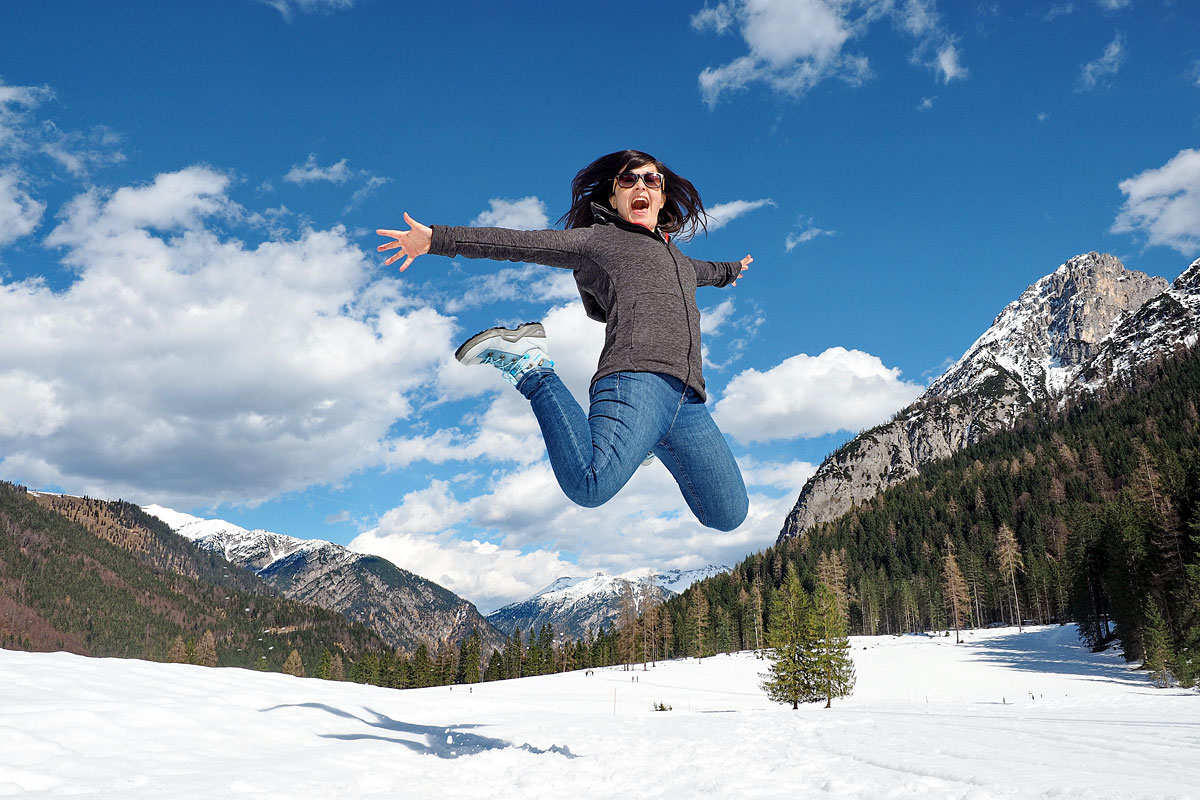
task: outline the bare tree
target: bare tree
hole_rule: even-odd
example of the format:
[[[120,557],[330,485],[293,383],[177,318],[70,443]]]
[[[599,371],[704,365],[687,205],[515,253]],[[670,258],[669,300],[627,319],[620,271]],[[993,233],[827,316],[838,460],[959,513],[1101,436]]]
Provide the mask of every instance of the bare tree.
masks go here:
[[[1015,578],[1016,572],[1025,568],[1019,545],[1014,533],[1007,523],[1002,523],[997,531],[996,540],[996,556],[1002,572],[1009,582],[1012,590],[1014,605],[1019,631],[1024,631],[1019,602],[1019,595]]]
[[[960,629],[963,625],[963,618],[969,614],[970,600],[967,584],[962,572],[958,564],[952,543],[947,535],[944,543],[946,552],[943,558],[943,585],[944,593],[956,635],[956,643],[961,643]]]

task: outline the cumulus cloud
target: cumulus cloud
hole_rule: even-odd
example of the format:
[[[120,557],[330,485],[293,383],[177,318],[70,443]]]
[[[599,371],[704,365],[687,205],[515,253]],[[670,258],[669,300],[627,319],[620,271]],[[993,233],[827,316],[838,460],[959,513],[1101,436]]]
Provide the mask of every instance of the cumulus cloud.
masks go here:
[[[886,367],[878,357],[856,350],[834,347],[815,357],[799,354],[764,372],[750,368],[734,377],[715,406],[714,417],[723,431],[744,443],[819,436],[840,431],[857,431],[883,422],[922,393],[923,387],[901,379],[899,369]]]
[[[1103,54],[1095,60],[1083,65],[1077,84],[1078,91],[1092,91],[1104,88],[1107,84],[1107,79],[1114,75],[1119,71],[1125,60],[1124,37],[1119,34],[1107,46]]]
[[[411,571],[433,579],[487,611],[522,599],[564,575],[579,575],[602,569],[615,574],[643,568],[687,568],[738,561],[746,554],[775,542],[783,519],[810,472],[800,465],[753,463],[745,471],[748,487],[771,487],[769,492],[751,491],[748,518],[736,531],[725,533],[704,528],[694,520],[668,471],[657,462],[641,468],[619,494],[600,509],[586,509],[574,505],[563,496],[545,459],[526,466],[496,473],[482,492],[465,490],[460,500],[449,481],[436,481],[405,496],[401,504],[384,515],[376,527],[358,536],[349,547],[380,555]],[[579,554],[572,564],[563,554]]]
[[[428,308],[410,308],[394,281],[371,281],[373,266],[342,229],[306,230],[294,239],[249,245],[220,233],[220,223],[244,213],[227,195],[230,177],[204,166],[159,175],[149,184],[84,192],[67,205],[46,244],[60,249],[78,277],[64,290],[52,291],[36,280],[0,285],[0,379],[8,389],[0,402],[0,450],[4,472],[101,496],[139,496],[183,506],[256,502],[313,485],[336,483],[354,471],[383,462],[390,425],[410,414],[420,386],[435,381],[440,358],[453,347],[454,321]],[[418,333],[430,346],[414,353],[409,344]]]
[[[917,41],[912,60],[935,69],[945,82],[967,76],[959,52],[946,32],[932,0],[865,0],[850,3],[837,0],[726,0],[695,13],[690,21],[695,31],[723,34],[736,27],[750,51],[721,66],[707,68],[698,76],[702,97],[711,109],[725,95],[761,83],[784,95],[801,96],[822,81],[835,78],[856,86],[870,77],[871,70],[867,56],[846,51],[851,40],[864,38],[871,24],[888,18],[896,28]]]
[[[739,217],[765,206],[773,206],[777,205],[770,199],[762,199],[753,201],[737,200],[714,205],[707,210],[707,230],[711,232],[722,228]]]
[[[496,198],[489,200],[490,208],[482,212],[471,222],[471,226],[484,227],[501,227],[524,230],[538,230],[550,228],[544,201],[532,196],[515,200]]]
[[[1170,247],[1190,258],[1200,252],[1200,149],[1186,149],[1181,151],[1161,167],[1147,170],[1120,183],[1119,187],[1126,199],[1111,229],[1115,233],[1143,233],[1149,246],[1162,245]]]
[[[44,203],[34,198],[25,188],[23,179],[17,170],[11,168],[6,170],[0,170],[0,247],[4,247],[12,242],[29,234],[39,225],[46,207]]]

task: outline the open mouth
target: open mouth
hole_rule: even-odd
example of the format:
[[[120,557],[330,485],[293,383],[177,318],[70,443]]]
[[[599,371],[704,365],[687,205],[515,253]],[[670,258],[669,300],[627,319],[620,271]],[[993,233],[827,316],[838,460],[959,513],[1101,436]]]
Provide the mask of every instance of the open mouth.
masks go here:
[[[637,197],[632,200],[631,207],[634,211],[645,211],[649,209],[650,204],[648,199],[644,197]]]

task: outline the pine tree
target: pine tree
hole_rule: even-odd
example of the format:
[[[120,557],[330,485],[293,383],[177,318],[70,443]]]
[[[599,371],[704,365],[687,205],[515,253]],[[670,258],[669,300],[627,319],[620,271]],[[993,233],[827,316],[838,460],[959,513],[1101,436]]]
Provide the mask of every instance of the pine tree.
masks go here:
[[[188,663],[187,647],[182,636],[176,636],[168,650],[167,659],[168,663]]]
[[[297,649],[292,649],[283,666],[283,673],[299,677],[305,677],[305,671],[301,657]]]
[[[619,595],[619,612],[618,631],[620,656],[625,669],[629,669],[631,664],[636,660],[636,650],[639,636],[638,625],[637,600],[635,596],[632,583],[627,580],[622,580]]]
[[[210,630],[205,631],[196,647],[196,663],[202,666],[212,667],[216,667],[218,663],[218,659],[215,640],[214,636]]]
[[[1174,666],[1175,655],[1172,651],[1169,632],[1158,605],[1152,598],[1147,597],[1144,602],[1144,613],[1145,625],[1142,636],[1144,655],[1143,667],[1149,671],[1156,685],[1161,688],[1168,688],[1172,682],[1171,670]]]
[[[1019,631],[1023,631],[1023,624],[1015,575],[1018,570],[1023,570],[1024,564],[1019,546],[1014,533],[1007,523],[1002,523],[996,533],[996,550],[997,560],[1001,570],[1010,583]]]
[[[702,590],[697,588],[692,591],[693,598],[690,622],[694,636],[693,640],[695,656],[701,659],[707,652],[707,633],[710,623],[709,617],[710,611],[710,605],[708,599]]]
[[[471,684],[480,682],[482,678],[482,669],[481,665],[482,653],[482,641],[478,630],[472,629],[470,636],[466,639],[463,648],[461,668],[464,683]]]
[[[956,643],[961,643],[960,629],[963,625],[963,621],[969,613],[970,599],[966,581],[958,564],[952,543],[947,535],[945,542],[946,553],[943,559],[943,593],[947,603],[951,621],[955,629]]]
[[[322,650],[321,658],[314,676],[319,679],[328,680],[332,679],[332,653],[327,649]]]
[[[855,681],[855,671],[850,655],[850,645],[846,630],[846,621],[840,611],[835,594],[828,586],[822,583],[818,586],[814,599],[812,615],[813,625],[812,656],[810,660],[812,681],[817,699],[824,698],[828,709],[834,697],[846,697],[852,692]]]
[[[789,564],[787,579],[774,596],[770,610],[770,620],[766,633],[769,670],[761,686],[772,701],[792,704],[792,709],[798,709],[799,702],[808,702],[815,697],[811,659],[811,652],[814,635],[810,598],[804,589],[794,566]]]

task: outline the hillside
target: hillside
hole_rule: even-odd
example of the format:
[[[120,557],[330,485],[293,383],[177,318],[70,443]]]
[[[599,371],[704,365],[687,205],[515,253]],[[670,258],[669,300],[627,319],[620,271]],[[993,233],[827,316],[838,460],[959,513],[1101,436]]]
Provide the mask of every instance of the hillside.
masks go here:
[[[335,611],[376,631],[390,646],[411,654],[422,645],[433,652],[443,645],[455,645],[477,632],[486,651],[503,646],[504,639],[471,603],[434,582],[399,567],[382,558],[355,552],[328,541],[303,539],[265,530],[250,531],[220,519],[203,519],[154,505],[144,511],[162,520],[179,535],[236,566],[248,569],[288,598]]]
[[[176,636],[195,642],[205,631],[214,634],[218,664],[279,670],[292,649],[298,650],[305,663],[315,666],[326,649],[343,652],[352,659],[362,652],[386,648],[379,636],[335,613],[282,597],[257,577],[193,546],[132,504],[34,494],[8,483],[0,483],[0,646],[31,650],[65,650],[83,655],[130,657],[164,660]]]

